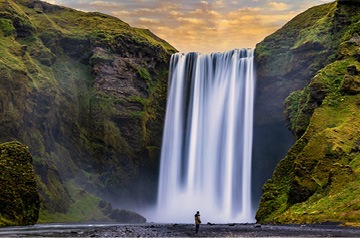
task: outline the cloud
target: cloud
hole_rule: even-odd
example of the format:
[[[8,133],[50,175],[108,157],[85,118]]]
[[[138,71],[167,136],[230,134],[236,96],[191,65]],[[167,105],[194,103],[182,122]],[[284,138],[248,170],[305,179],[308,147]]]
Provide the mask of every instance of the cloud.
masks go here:
[[[261,0],[233,0],[229,1],[221,0],[201,0],[197,1],[189,0],[124,0],[120,1],[112,0],[62,0],[64,5],[87,11],[98,11],[113,15],[130,24],[131,26],[150,29],[154,33],[167,41],[179,50],[183,52],[196,51],[208,52],[213,51],[224,51],[236,48],[248,47],[252,48],[266,36],[277,30],[301,11],[306,10],[309,6],[313,6],[315,2],[308,0],[302,0],[294,2],[289,0],[279,0],[275,1]],[[52,2],[59,4],[59,1],[53,0],[48,0]],[[322,2],[329,2],[333,0],[319,0]]]
[[[281,11],[288,10],[290,8],[287,4],[279,2],[269,2],[268,5],[273,9],[277,11]]]
[[[159,20],[157,19],[143,18],[139,18],[139,21],[143,23],[144,24],[159,24]]]
[[[94,2],[90,2],[89,5],[98,7],[103,8],[116,8],[121,7],[121,5],[117,3],[104,1],[92,1]]]

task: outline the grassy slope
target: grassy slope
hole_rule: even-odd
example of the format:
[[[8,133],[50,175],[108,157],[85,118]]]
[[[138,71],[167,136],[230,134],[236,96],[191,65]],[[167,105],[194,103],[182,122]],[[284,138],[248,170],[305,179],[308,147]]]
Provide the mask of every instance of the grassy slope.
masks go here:
[[[328,41],[337,48],[336,55],[332,56],[332,62],[319,71],[304,90],[292,94],[288,101],[288,112],[294,134],[298,126],[305,128],[304,132],[277,167],[272,178],[263,187],[264,192],[257,215],[258,222],[291,223],[315,223],[331,221],[347,224],[360,225],[360,202],[357,198],[360,194],[358,189],[360,185],[360,156],[359,152],[360,132],[360,120],[358,116],[360,112],[360,97],[358,88],[360,63],[359,59],[360,45],[358,39],[360,19],[358,13],[359,7],[345,6],[337,6],[336,11],[332,13],[326,23],[320,19],[325,25],[331,24],[331,29],[340,28],[331,34],[337,35],[337,41]],[[310,31],[308,35],[301,35],[296,47],[306,41],[315,41],[319,39]],[[312,28],[327,41],[328,37],[321,29],[325,29],[315,24]],[[352,78],[351,90],[344,89],[344,82],[346,78]],[[303,115],[311,106],[314,113]],[[341,19],[341,15],[346,15],[346,23]],[[349,72],[355,67],[355,73]],[[319,91],[322,96],[318,97]]]

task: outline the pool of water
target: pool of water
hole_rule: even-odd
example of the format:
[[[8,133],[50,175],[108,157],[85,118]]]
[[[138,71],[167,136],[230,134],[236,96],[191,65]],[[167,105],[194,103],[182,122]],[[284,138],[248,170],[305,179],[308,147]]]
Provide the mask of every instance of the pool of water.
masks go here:
[[[4,237],[35,236],[67,236],[70,234],[74,234],[74,236],[81,234],[85,231],[89,229],[94,229],[99,228],[120,226],[124,224],[112,223],[48,223],[46,224],[39,224],[28,226],[16,226],[6,227],[0,228],[0,237]]]

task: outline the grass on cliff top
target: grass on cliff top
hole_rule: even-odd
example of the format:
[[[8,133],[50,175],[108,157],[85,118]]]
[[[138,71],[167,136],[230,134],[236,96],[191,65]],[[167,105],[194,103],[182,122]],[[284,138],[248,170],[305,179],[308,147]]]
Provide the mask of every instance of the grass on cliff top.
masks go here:
[[[332,3],[324,4],[319,6],[313,7],[295,17],[281,28],[271,35],[266,37],[263,42],[259,43],[256,47],[256,52],[259,56],[266,55],[270,55],[271,52],[276,52],[281,51],[284,49],[289,49],[295,45],[300,45],[307,41],[312,41],[311,37],[318,38],[322,30],[326,30],[328,24],[326,21],[333,12],[336,5],[335,1]],[[269,52],[265,49],[272,50]],[[321,34],[324,35],[329,35],[327,34]]]
[[[39,14],[33,9],[22,6],[23,11],[28,15],[32,23],[37,27],[40,32],[47,31],[58,31],[68,35],[83,37],[92,33],[100,32],[110,40],[115,36],[120,35],[132,35],[138,42],[148,42],[149,44],[161,46],[162,48],[171,53],[176,51],[170,44],[156,36],[148,30],[144,29],[134,28],[128,24],[117,18],[112,16],[97,12],[91,12],[87,13],[64,7],[55,7],[51,10],[44,11],[43,13]]]
[[[325,16],[321,18],[314,24],[308,27],[301,30],[300,30],[297,42],[295,43],[293,47],[290,48],[293,50],[299,48],[304,45],[311,43],[311,44],[318,43],[322,45],[326,45],[329,48],[332,41],[332,35],[330,34],[324,34],[325,32],[329,32],[332,26],[331,21],[332,15],[335,8],[334,6]]]

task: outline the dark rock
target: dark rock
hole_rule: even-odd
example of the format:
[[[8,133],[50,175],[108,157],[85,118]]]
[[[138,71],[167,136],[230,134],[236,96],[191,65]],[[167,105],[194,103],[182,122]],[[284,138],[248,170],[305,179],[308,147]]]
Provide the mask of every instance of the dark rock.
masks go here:
[[[354,65],[349,66],[347,67],[347,71],[349,75],[354,76],[359,74],[359,71],[358,71],[356,66]]]
[[[358,0],[338,0],[336,1],[340,4],[346,4],[351,5],[355,4],[359,5],[360,3]]]
[[[13,20],[13,25],[15,28],[17,37],[22,38],[24,38],[30,36],[36,32],[35,28],[30,21],[20,17],[16,16],[15,16]]]
[[[344,76],[343,82],[341,86],[341,92],[351,95],[355,95],[359,93],[360,93],[360,77],[358,76],[353,76],[350,74],[348,74]]]
[[[114,220],[121,223],[144,223],[146,222],[146,218],[145,218],[139,214],[137,214],[137,213],[125,210],[114,209],[112,213],[111,213],[109,217]]]
[[[322,102],[326,95],[326,90],[324,84],[318,82],[314,82],[309,85],[310,89],[310,95],[314,100],[318,102]]]
[[[299,181],[299,178],[292,181],[291,186],[289,192],[289,203],[292,204],[303,202],[307,200],[311,195],[313,195],[317,187],[315,182],[313,181],[308,181],[311,185],[304,183]]]
[[[103,200],[101,200],[98,205],[98,206],[102,212],[105,216],[110,216],[112,214],[113,210],[111,203],[107,202]]]

